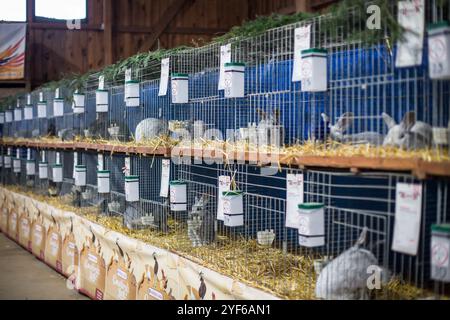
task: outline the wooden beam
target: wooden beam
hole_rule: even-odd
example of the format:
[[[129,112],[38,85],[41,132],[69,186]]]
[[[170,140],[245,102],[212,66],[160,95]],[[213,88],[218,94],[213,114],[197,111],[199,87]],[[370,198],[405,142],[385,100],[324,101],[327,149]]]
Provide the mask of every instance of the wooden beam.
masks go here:
[[[195,0],[175,0],[165,11],[156,25],[153,32],[148,40],[149,44],[149,48],[152,49],[161,35],[168,27],[173,20],[184,7],[189,7],[193,4]]]
[[[30,29],[56,30],[60,30],[69,31],[65,22],[33,22],[28,24]],[[85,24],[81,24],[81,31],[94,31],[103,32],[103,28],[102,25]],[[80,31],[78,30],[73,30],[76,31]]]
[[[104,34],[103,32],[104,38],[104,55],[105,53],[104,62],[105,65],[109,65],[113,63],[113,48],[112,44],[113,38],[112,40],[113,34],[113,7],[112,0],[103,0],[103,22]]]

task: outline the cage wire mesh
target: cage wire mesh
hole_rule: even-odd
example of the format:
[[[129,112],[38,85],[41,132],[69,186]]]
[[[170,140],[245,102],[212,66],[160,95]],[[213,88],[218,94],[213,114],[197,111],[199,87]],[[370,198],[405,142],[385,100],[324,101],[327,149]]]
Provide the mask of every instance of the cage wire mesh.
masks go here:
[[[274,174],[266,175],[263,168],[250,163],[217,163],[204,159],[190,159],[185,162],[171,164],[171,179],[186,182],[187,193],[186,210],[178,211],[171,210],[168,198],[160,196],[162,157],[115,154],[104,154],[104,170],[110,171],[110,194],[99,194],[97,188],[98,153],[78,152],[78,164],[87,165],[86,186],[74,187],[74,151],[60,151],[63,168],[63,182],[56,186],[50,182],[52,178],[51,164],[55,164],[55,151],[46,150],[49,178],[40,180],[38,163],[43,161],[41,150],[35,150],[33,157],[36,161],[35,192],[47,194],[56,187],[62,200],[74,206],[94,208],[99,214],[122,217],[124,226],[133,229],[149,229],[161,236],[175,237],[177,249],[202,260],[206,264],[284,297],[299,298],[315,298],[318,275],[325,265],[356,244],[364,229],[367,233],[364,248],[374,256],[378,265],[386,270],[400,282],[441,295],[449,295],[448,284],[431,280],[430,254],[431,224],[450,222],[448,179],[433,178],[419,181],[411,175],[387,172],[352,173],[335,170],[276,168]],[[215,43],[170,54],[170,73],[187,73],[189,77],[189,104],[172,104],[170,80],[167,96],[159,96],[161,61],[157,59],[149,60],[145,67],[133,70],[132,78],[140,83],[140,106],[126,108],[124,100],[124,71],[105,83],[109,96],[108,113],[96,113],[96,92],[99,74],[90,75],[83,91],[86,95],[84,114],[74,114],[68,88],[61,88],[61,96],[65,98],[63,120],[53,117],[54,91],[44,90],[48,118],[37,119],[38,90],[32,93],[33,121],[5,123],[2,128],[4,137],[32,137],[54,135],[70,140],[75,136],[125,142],[134,140],[140,123],[148,118],[158,119],[162,129],[157,133],[179,138],[179,128],[186,129],[190,140],[197,142],[208,140],[242,141],[278,147],[312,141],[317,144],[332,140],[355,145],[366,138],[364,133],[373,132],[385,135],[389,132],[381,114],[386,113],[399,123],[407,112],[413,111],[415,119],[440,128],[449,126],[449,81],[431,81],[428,75],[428,57],[425,53],[421,67],[395,68],[396,46],[389,41],[390,30],[384,30],[383,36],[370,46],[347,36],[365,29],[357,12],[349,12],[348,24],[330,31],[328,15],[269,30],[260,35],[231,41],[231,61],[245,63],[245,97],[228,99],[218,87],[221,44]],[[325,204],[325,245],[314,248],[302,247],[297,229],[286,227],[286,174],[304,174],[304,202]],[[391,250],[394,229],[396,185],[401,182],[420,184],[423,188],[419,250],[415,257]],[[327,49],[327,92],[302,92],[301,82],[292,82],[295,28],[311,25],[311,47]],[[238,226],[230,227],[217,217],[218,208],[223,204],[217,187],[221,176],[232,178],[234,188],[243,192],[243,222]],[[125,158],[131,158],[131,174],[139,176],[139,201],[127,202],[125,192]],[[448,6],[443,9],[433,0],[426,7],[426,23],[450,19]],[[2,167],[3,184],[27,184],[23,157],[20,175]],[[372,298],[410,298],[391,285],[382,290],[370,292]],[[443,155],[448,152],[446,145],[433,145],[432,149]],[[348,291],[346,297],[366,298],[365,293]],[[348,286],[358,279],[349,275],[340,286]],[[336,132],[336,124],[341,119],[350,124]],[[256,138],[244,133],[254,127],[258,128]],[[412,142],[405,149],[413,150],[419,147]],[[356,259],[348,268],[358,268],[359,263]],[[143,130],[150,132],[156,128],[146,125]],[[427,52],[426,36],[423,49]]]

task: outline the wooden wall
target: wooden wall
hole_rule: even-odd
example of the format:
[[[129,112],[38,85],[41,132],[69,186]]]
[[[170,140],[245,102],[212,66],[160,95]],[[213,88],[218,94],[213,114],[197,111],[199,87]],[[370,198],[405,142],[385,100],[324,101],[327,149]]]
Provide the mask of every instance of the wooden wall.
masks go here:
[[[84,72],[102,67],[109,61],[113,62],[131,55],[160,47],[169,48],[186,44],[202,45],[215,36],[224,33],[234,26],[242,24],[243,21],[252,19],[259,15],[267,15],[273,12],[290,13],[304,9],[304,3],[311,0],[203,0],[88,0],[88,16],[87,23],[82,25],[80,30],[69,30],[64,23],[51,23],[33,22],[29,23],[27,47],[28,57],[28,82],[32,88],[49,81],[59,79],[63,74]],[[110,30],[110,44],[108,42],[105,30]],[[326,3],[331,1],[317,0],[312,3]],[[108,10],[111,10],[109,20],[107,16]],[[31,22],[32,16],[30,12],[28,19]],[[102,27],[104,21],[108,22]]]

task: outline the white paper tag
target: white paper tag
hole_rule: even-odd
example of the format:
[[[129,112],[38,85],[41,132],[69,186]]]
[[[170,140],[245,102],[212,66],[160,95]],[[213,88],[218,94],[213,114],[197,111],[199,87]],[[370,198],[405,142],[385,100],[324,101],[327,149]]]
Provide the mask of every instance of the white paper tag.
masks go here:
[[[100,90],[104,90],[104,87],[105,79],[103,75],[102,75],[100,76],[99,77],[99,82],[98,89]]]
[[[56,152],[56,164],[61,164],[60,153],[61,152]]]
[[[125,175],[126,176],[130,176],[131,170],[131,159],[130,157],[126,157],[125,160],[124,171],[123,171]]]
[[[16,159],[20,159],[20,149],[16,149]]]
[[[55,98],[60,98],[60,88],[56,88],[55,93]]]
[[[169,78],[170,62],[170,58],[166,58],[161,60],[161,72],[160,83],[159,92],[158,96],[163,96],[167,95],[167,91]]]
[[[406,30],[403,34],[404,39],[403,39],[397,43],[396,67],[409,67],[423,64],[422,63],[424,32],[424,0],[416,0],[412,1],[398,1],[398,24]]]
[[[413,256],[417,254],[420,236],[421,217],[422,207],[422,184],[397,183],[396,190],[395,222],[392,249],[393,251],[405,253]]]
[[[298,229],[299,228],[298,209],[298,204],[303,203],[304,201],[304,178],[303,174],[287,174],[286,181],[286,227]]]
[[[219,77],[218,90],[224,90],[225,88],[225,63],[227,63],[231,62],[231,43],[220,47],[220,70]]]
[[[31,150],[29,147],[27,150],[27,160],[31,160]]]
[[[7,150],[7,155],[10,156],[11,156],[12,150],[13,149],[9,148]]]
[[[218,196],[217,215],[217,219],[222,221],[224,220],[224,216],[223,207],[224,207],[223,202],[223,192],[228,191],[231,189],[231,177],[229,176],[219,176],[218,183]]]
[[[44,101],[43,94],[43,92],[40,92],[39,95],[39,101],[42,102]]]
[[[311,24],[306,26],[300,27],[295,29],[294,42],[294,57],[292,77],[293,82],[301,81],[303,72],[302,71],[303,66],[302,62],[301,53],[302,50],[309,49],[311,45]]]
[[[132,72],[131,67],[130,69],[126,69],[125,74],[125,81],[131,81],[132,79]]]
[[[16,107],[19,108],[20,108],[20,99],[17,99],[17,100],[16,104],[17,102]]]
[[[30,105],[31,105],[31,94],[28,94],[27,97],[27,104]]]
[[[46,152],[47,151],[43,150],[42,149],[41,156],[42,161],[40,162],[45,162],[46,160]]]
[[[162,165],[161,180],[160,193],[160,197],[162,197],[167,198],[169,193],[169,189],[170,169],[170,159],[162,159]]]
[[[99,171],[105,170],[104,169],[104,159],[103,154],[98,154],[98,165],[97,167]]]

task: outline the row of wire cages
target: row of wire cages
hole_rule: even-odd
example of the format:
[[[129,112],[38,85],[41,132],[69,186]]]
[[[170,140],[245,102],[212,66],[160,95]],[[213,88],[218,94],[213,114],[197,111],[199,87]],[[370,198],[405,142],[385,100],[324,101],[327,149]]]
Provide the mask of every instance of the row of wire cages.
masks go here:
[[[107,216],[118,219],[126,229],[148,231],[149,238],[172,249],[195,258],[223,273],[242,279],[286,298],[305,299],[325,298],[340,299],[408,299],[435,298],[450,295],[447,282],[434,280],[431,259],[432,225],[448,223],[450,218],[448,180],[440,179],[418,180],[409,174],[381,172],[354,173],[341,171],[263,167],[242,163],[205,163],[200,159],[186,159],[170,163],[168,173],[162,169],[169,159],[115,154],[11,148],[12,162],[8,167],[2,159],[2,184],[19,186],[23,190],[55,197],[64,204],[80,208],[84,213]],[[396,193],[400,183],[420,185],[422,190],[418,247],[415,254],[407,254],[393,249],[397,200]],[[289,215],[293,210],[300,214],[299,203],[320,204],[316,209],[323,212],[321,221],[311,213],[306,220],[292,224]],[[370,266],[379,267],[381,286],[368,290],[367,273]],[[293,203],[288,190],[288,180],[301,175],[302,190]],[[98,173],[108,173],[108,186],[105,191]],[[163,192],[163,180],[171,184]],[[316,225],[322,225],[322,230],[310,231]],[[306,228],[311,232],[309,237],[304,236]],[[131,181],[138,181],[134,186],[126,185]],[[16,169],[15,159],[19,159],[19,169]],[[84,178],[80,178],[79,172],[84,172]],[[4,147],[3,154],[8,154]]]
[[[448,207],[448,180],[418,181],[410,174],[383,173],[366,173],[359,175],[346,172],[314,170],[282,169],[241,164],[209,164],[182,163],[176,165],[177,178],[186,183],[187,195],[187,220],[183,223],[178,219],[177,228],[183,230],[177,238],[177,245],[190,254],[231,275],[236,275],[286,297],[301,299],[325,298],[330,299],[408,299],[436,297],[449,294],[449,287],[445,282],[431,280],[431,224],[448,222],[450,211]],[[396,199],[397,183],[420,184],[424,190],[421,214],[420,244],[416,255],[409,255],[392,250]],[[303,203],[323,204],[323,222],[312,222],[315,218],[309,217],[293,226],[287,216],[292,204],[287,201],[287,175],[303,175]],[[222,188],[224,181],[229,181],[233,190],[242,192],[241,205],[237,210],[244,215],[227,217],[228,210],[224,204],[226,198]],[[367,290],[367,264],[380,267],[381,290]],[[310,227],[309,223],[323,223],[323,231],[309,231],[318,236],[306,239],[301,234]],[[229,207],[233,207],[237,204],[232,200]]]
[[[448,148],[449,98],[450,82],[446,80],[431,80],[429,74],[428,36],[425,30],[423,36],[422,61],[415,67],[396,67],[398,45],[394,40],[393,30],[383,24],[375,39],[368,43],[351,36],[366,32],[367,13],[349,9],[347,22],[338,28],[332,28],[333,16],[329,14],[267,31],[257,36],[230,40],[230,61],[245,63],[245,96],[238,98],[225,97],[225,90],[219,88],[221,73],[221,43],[214,43],[201,47],[182,50],[169,54],[164,58],[170,58],[170,74],[188,74],[188,103],[174,103],[173,81],[169,81],[167,95],[159,96],[161,61],[157,59],[147,61],[146,66],[131,72],[131,78],[139,83],[138,102],[134,107],[125,107],[125,76],[123,71],[115,79],[106,81],[107,108],[98,113],[96,92],[100,74],[91,75],[85,85],[85,111],[80,114],[73,114],[70,101],[65,102],[64,122],[41,118],[37,127],[25,132],[22,124],[8,124],[5,133],[10,135],[61,134],[65,129],[68,137],[79,136],[126,141],[148,139],[169,134],[176,138],[191,139],[241,141],[252,144],[277,146],[301,144],[306,142],[323,143],[329,140],[352,145],[394,146],[409,150],[430,149],[445,153]],[[310,26],[310,47],[326,49],[326,89],[317,92],[302,88],[302,81],[293,81],[294,76],[295,39],[296,28]],[[449,19],[449,6],[445,2],[432,0],[425,4],[425,25]],[[52,92],[47,92],[44,97],[48,102],[48,116],[52,117]],[[393,2],[389,12],[394,20],[397,15],[397,3]],[[33,97],[33,101],[39,100],[37,92]]]

